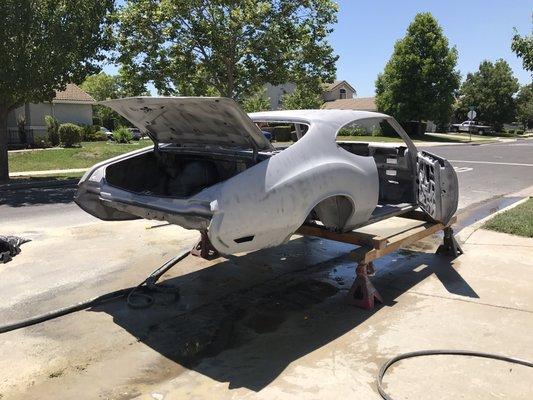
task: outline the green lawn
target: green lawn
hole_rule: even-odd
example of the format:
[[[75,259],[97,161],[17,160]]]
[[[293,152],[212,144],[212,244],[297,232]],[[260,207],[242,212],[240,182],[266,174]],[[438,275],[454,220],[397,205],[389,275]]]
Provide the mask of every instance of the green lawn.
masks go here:
[[[152,144],[151,140],[141,140],[126,144],[117,144],[109,142],[83,142],[80,148],[64,148],[41,150],[37,150],[25,152],[9,152],[9,166],[10,172],[33,171],[59,169],[68,169],[87,168],[99,162],[118,155],[139,149],[148,146]]]
[[[527,237],[533,238],[533,199],[530,198],[529,200],[509,210],[497,215],[486,223],[484,228],[500,232]]]

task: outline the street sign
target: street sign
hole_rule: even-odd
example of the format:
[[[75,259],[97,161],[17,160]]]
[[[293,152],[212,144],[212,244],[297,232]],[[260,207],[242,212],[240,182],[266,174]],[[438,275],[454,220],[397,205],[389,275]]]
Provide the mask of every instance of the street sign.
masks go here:
[[[476,111],[472,110],[468,112],[467,115],[469,119],[470,120],[474,120],[477,114]]]

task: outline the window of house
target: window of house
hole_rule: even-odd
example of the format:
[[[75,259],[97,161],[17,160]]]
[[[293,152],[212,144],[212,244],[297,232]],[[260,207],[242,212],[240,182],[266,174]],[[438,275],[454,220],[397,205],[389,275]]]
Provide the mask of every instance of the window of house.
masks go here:
[[[342,88],[340,88],[340,99],[346,99],[346,89]]]

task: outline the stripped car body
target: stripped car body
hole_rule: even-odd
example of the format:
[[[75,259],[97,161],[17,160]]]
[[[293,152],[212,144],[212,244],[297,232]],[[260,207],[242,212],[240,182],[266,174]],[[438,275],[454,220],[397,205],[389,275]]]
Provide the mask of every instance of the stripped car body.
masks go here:
[[[75,201],[84,210],[103,220],[120,220],[140,218],[162,220],[205,233],[216,250],[223,254],[231,254],[279,245],[287,240],[302,224],[312,219],[333,230],[345,232],[397,214],[401,211],[419,207],[436,221],[447,223],[456,211],[458,198],[457,176],[448,161],[429,153],[418,150],[402,128],[391,116],[371,112],[344,110],[311,110],[279,111],[245,114],[233,100],[222,98],[139,97],[102,102],[130,121],[154,141],[154,146],[110,159],[96,165],[88,171],[80,181]],[[405,144],[395,146],[336,141],[338,131],[351,124],[373,129],[386,126],[401,136]],[[292,123],[298,134],[298,141],[286,149],[277,150],[270,144],[255,123]]]

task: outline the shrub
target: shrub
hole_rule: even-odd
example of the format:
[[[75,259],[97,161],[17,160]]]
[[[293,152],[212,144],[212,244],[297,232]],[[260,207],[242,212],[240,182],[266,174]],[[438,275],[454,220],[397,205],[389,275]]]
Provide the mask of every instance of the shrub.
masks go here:
[[[113,140],[118,143],[129,143],[133,138],[133,136],[131,132],[125,127],[120,127],[114,131],[113,132]]]
[[[107,140],[107,136],[104,132],[100,131],[100,126],[96,125],[86,125],[84,126],[83,127],[83,136],[82,140],[91,142],[98,141],[103,141]]]
[[[63,147],[72,147],[80,143],[81,141],[83,131],[82,128],[77,125],[70,123],[66,123],[59,126],[59,136],[60,142]]]
[[[374,125],[372,129],[371,134],[373,137],[382,136],[383,136],[381,129],[379,125]]]
[[[339,136],[363,136],[367,135],[367,132],[365,128],[358,126],[353,126],[349,127],[344,127],[339,130],[338,135]]]
[[[33,148],[47,148],[51,147],[50,143],[49,142],[47,139],[47,137],[38,137],[34,139]]]
[[[21,144],[23,144],[27,145],[27,134],[26,119],[24,115],[19,115],[17,120],[18,130],[19,140]]]
[[[108,139],[108,138],[107,134],[103,131],[99,130],[94,135],[94,141],[107,141]]]
[[[59,124],[57,120],[53,117],[49,115],[46,115],[44,119],[45,119],[45,123],[47,127],[47,136],[46,138],[48,142],[49,142],[51,146],[58,146],[60,141],[59,136]]]
[[[427,124],[423,122],[413,121],[403,121],[405,122],[400,122],[401,125],[409,136],[411,137],[416,136],[422,136],[425,134],[426,130]]]

